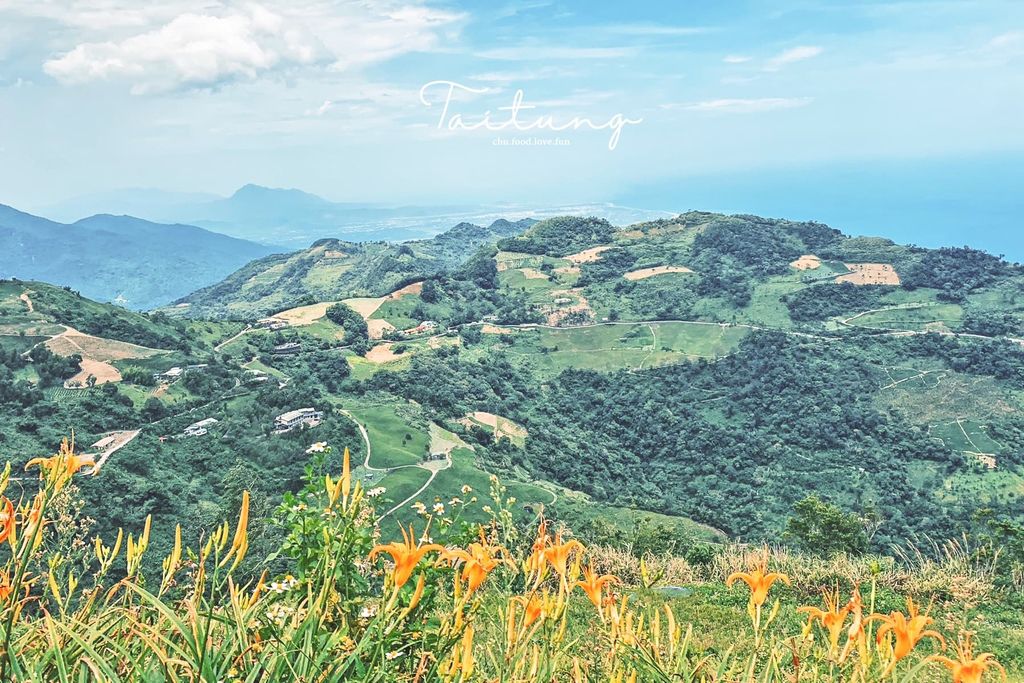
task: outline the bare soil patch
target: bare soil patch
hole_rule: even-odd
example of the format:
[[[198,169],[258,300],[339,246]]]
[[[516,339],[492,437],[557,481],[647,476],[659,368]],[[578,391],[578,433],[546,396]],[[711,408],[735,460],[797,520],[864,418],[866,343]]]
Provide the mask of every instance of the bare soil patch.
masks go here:
[[[807,254],[799,257],[797,260],[793,261],[789,264],[792,268],[799,270],[813,270],[819,268],[821,265],[821,259],[815,255]]]
[[[122,379],[120,372],[113,366],[108,363],[87,358],[83,358],[79,365],[81,369],[79,373],[65,381],[65,388],[86,387],[90,376],[94,376],[96,385],[114,382],[120,382]]]
[[[327,309],[331,307],[336,302],[323,302],[291,309],[278,313],[273,317],[283,320],[293,327],[308,326],[325,317]]]
[[[370,319],[365,322],[367,322],[368,332],[370,339],[382,339],[385,332],[396,330],[395,326],[386,320],[382,319]]]
[[[34,313],[34,304],[29,296],[29,292],[27,291],[20,294],[19,299],[26,304],[27,310],[30,313]]]
[[[334,250],[325,250],[324,254],[324,258],[329,259],[339,259],[346,258],[350,255],[344,251]]]
[[[393,292],[387,296],[387,299],[396,300],[408,295],[417,295],[421,293],[423,288],[423,281],[412,283]]]
[[[555,304],[556,307],[548,311],[547,320],[547,324],[551,326],[558,326],[563,320],[571,315],[578,313],[588,313],[592,315],[593,311],[589,305],[589,301],[582,295],[582,289],[576,288],[565,290],[555,290],[551,291],[551,296],[557,300],[563,298],[576,298],[576,304]]]
[[[590,248],[563,258],[577,264],[593,262],[600,260],[600,255],[602,252],[612,248],[612,245],[603,245]]]
[[[579,274],[582,270],[577,266],[564,266],[553,269],[556,274]]]
[[[639,280],[662,274],[671,273],[690,273],[695,272],[688,268],[683,266],[659,266],[655,267],[645,268],[625,273],[624,278],[628,280]]]
[[[54,353],[65,357],[76,354],[92,359],[106,362],[136,358],[146,358],[165,353],[164,351],[125,342],[88,335],[69,327],[66,331],[52,338],[46,342],[46,346]]]
[[[121,381],[122,377],[120,373],[110,362],[135,358],[146,358],[165,353],[164,351],[115,340],[106,339],[85,334],[73,328],[67,327],[64,331],[45,342],[46,347],[55,354],[66,357],[78,354],[83,358],[80,364],[81,371],[65,382],[65,387],[85,386],[90,374],[96,378],[96,384]]]
[[[876,263],[848,263],[844,265],[852,272],[836,277],[835,283],[849,282],[856,285],[900,285],[899,277],[892,264]]]
[[[390,362],[401,358],[405,355],[395,354],[392,349],[393,343],[385,343],[373,347],[365,356],[367,361],[378,364]]]
[[[486,324],[481,327],[481,332],[485,334],[511,334],[515,332],[514,329],[490,324]]]
[[[488,427],[494,432],[496,438],[504,437],[511,438],[523,438],[528,436],[527,429],[507,418],[483,411],[476,411],[468,414],[466,417],[459,421],[465,424],[468,422],[471,426],[474,422]]]
[[[361,298],[352,298],[343,300],[343,302],[358,313],[365,319],[369,318],[384,302],[387,297],[363,297]]]

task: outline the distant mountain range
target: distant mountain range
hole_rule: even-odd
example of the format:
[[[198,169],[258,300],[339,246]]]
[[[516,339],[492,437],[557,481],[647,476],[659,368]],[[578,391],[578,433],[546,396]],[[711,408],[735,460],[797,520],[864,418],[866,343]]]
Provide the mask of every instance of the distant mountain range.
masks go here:
[[[275,250],[270,247],[216,233],[196,226],[159,224],[128,216],[96,215],[68,224],[56,222],[0,205],[0,277],[41,280],[72,288],[93,299],[117,302],[134,309],[149,309],[176,299],[198,288],[218,281],[249,261],[266,256]]]
[[[626,224],[672,216],[668,212],[637,209],[611,204],[581,204],[538,209],[517,204],[416,206],[363,203],[337,203],[296,189],[276,189],[248,184],[226,198],[203,194],[168,193],[155,190],[124,190],[82,197],[38,209],[39,213],[70,221],[95,213],[125,213],[160,222],[191,224],[235,237],[265,244],[301,249],[322,238],[339,238],[356,242],[381,240],[396,241],[429,238],[460,222],[486,225],[500,218],[515,220],[526,218],[539,219],[560,215],[585,215],[602,217],[616,224]]]

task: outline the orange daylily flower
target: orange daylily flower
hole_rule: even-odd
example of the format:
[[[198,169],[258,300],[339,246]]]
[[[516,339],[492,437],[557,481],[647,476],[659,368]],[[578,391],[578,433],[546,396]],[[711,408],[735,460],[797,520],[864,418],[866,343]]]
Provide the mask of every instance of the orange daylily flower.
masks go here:
[[[787,585],[791,585],[789,578],[783,573],[768,573],[766,560],[762,560],[760,565],[748,573],[742,572],[735,572],[726,579],[726,587],[730,589],[737,580],[745,582],[751,591],[750,604],[756,608],[760,608],[766,601],[768,592],[773,584],[780,580]]]
[[[873,614],[868,620],[879,620],[883,622],[876,635],[876,642],[880,643],[887,634],[891,633],[895,639],[893,647],[893,658],[882,677],[889,674],[898,662],[907,656],[923,638],[931,638],[937,640],[945,649],[945,639],[941,634],[933,630],[925,630],[934,620],[926,615],[919,614],[918,609],[912,599],[908,597],[907,604],[907,616],[900,612],[893,612],[888,616]]]
[[[41,477],[45,471],[46,475],[55,476],[60,480],[68,479],[86,466],[95,466],[95,458],[91,455],[82,455],[74,452],[74,443],[64,439],[61,444],[57,454],[45,458],[39,457],[31,459],[25,466],[26,470],[34,466],[40,466]]]
[[[0,570],[0,603],[5,603],[13,590],[10,582],[10,578],[7,572]]]
[[[15,530],[16,520],[15,509],[12,501],[5,496],[0,503],[0,544],[11,538]]]
[[[583,570],[583,580],[575,583],[574,587],[578,586],[582,588],[594,606],[601,610],[603,605],[602,594],[603,587],[609,584],[616,583],[620,580],[612,575],[607,575],[599,576],[592,564]]]
[[[834,655],[838,649],[838,645],[845,621],[852,608],[849,603],[841,608],[839,606],[840,599],[838,589],[822,592],[826,610],[811,606],[799,607],[797,611],[808,614],[808,627],[816,620],[829,633],[830,654]]]
[[[1005,670],[992,653],[983,653],[974,658],[972,642],[973,634],[969,632],[965,632],[960,635],[958,644],[955,648],[957,655],[957,660],[938,655],[927,658],[931,661],[939,662],[948,668],[952,675],[954,683],[980,683],[985,672],[991,668],[998,669],[1005,679],[1007,674]]]
[[[392,575],[396,588],[400,588],[409,580],[415,567],[428,552],[437,551],[444,551],[443,546],[434,543],[417,545],[411,524],[408,531],[400,525],[403,541],[376,546],[369,555],[371,562],[378,554],[385,553],[390,555],[395,565]]]
[[[864,628],[866,621],[863,615],[863,602],[859,591],[859,587],[855,587],[850,600],[847,606],[850,612],[853,616],[851,624],[847,631],[847,641],[843,648],[838,661],[842,664],[856,645],[863,655],[866,651],[866,637]]]
[[[480,535],[480,542],[474,542],[468,546],[468,550],[456,549],[445,551],[444,558],[454,563],[459,561],[464,562],[461,573],[461,580],[465,582],[469,593],[476,591],[486,578],[500,563],[496,556],[503,550],[489,544],[481,528]]]
[[[544,557],[560,577],[564,578],[568,571],[568,560],[573,551],[585,552],[584,546],[578,541],[573,539],[562,543],[560,535],[557,535],[553,543],[543,550]]]

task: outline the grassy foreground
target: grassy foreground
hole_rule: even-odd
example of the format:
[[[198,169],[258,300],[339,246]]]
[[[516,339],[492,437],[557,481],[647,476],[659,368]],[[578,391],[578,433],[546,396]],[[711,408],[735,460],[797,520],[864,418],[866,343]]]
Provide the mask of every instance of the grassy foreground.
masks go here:
[[[483,526],[463,522],[464,511],[478,504],[476,492],[466,485],[458,498],[417,505],[423,521],[419,533],[403,528],[402,540],[381,545],[372,501],[383,492],[353,483],[348,455],[315,454],[303,491],[287,497],[274,516],[285,538],[272,557],[248,557],[249,498],[244,494],[238,520],[219,526],[193,549],[184,547],[180,532],[158,575],[144,575],[150,527],[88,548],[60,542],[77,515],[64,496],[73,477],[92,463],[66,442],[55,456],[30,462],[41,471],[39,491],[16,502],[3,495],[12,483],[10,464],[0,477],[0,681],[276,681],[445,682],[824,681],[943,680],[968,683],[1005,677],[1003,667],[968,630],[968,615],[990,588],[985,566],[953,547],[933,560],[814,561],[765,548],[730,548],[697,567],[677,558],[635,558],[619,549],[588,548],[542,520],[528,531],[513,523],[513,501],[494,479],[485,509],[491,520]],[[270,577],[263,567],[283,565],[287,571]],[[817,591],[821,597],[802,607],[797,601]],[[924,606],[903,594],[931,595]],[[936,614],[963,614],[960,622]],[[940,610],[934,596],[951,605]]]

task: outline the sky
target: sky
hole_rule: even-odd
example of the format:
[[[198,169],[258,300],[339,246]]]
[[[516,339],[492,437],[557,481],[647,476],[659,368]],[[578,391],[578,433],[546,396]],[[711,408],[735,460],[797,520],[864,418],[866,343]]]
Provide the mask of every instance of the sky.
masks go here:
[[[615,1],[309,0],[230,2],[215,0],[0,0],[0,202],[29,207],[129,186],[228,194],[245,183],[300,188],[337,201],[405,203],[644,201],[667,209],[720,207],[674,206],[673,193],[715,177],[727,189],[733,176],[751,179],[801,169],[808,180],[824,177],[816,169],[855,165],[869,179],[873,168],[948,166],[954,180],[958,161],[1024,155],[1024,1],[864,0]],[[712,194],[686,198],[745,209],[743,197]],[[517,91],[523,91],[515,118],[528,131],[509,128]],[[801,209],[798,187],[784,208]],[[494,130],[476,128],[487,111]]]

